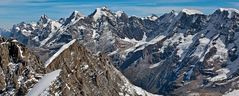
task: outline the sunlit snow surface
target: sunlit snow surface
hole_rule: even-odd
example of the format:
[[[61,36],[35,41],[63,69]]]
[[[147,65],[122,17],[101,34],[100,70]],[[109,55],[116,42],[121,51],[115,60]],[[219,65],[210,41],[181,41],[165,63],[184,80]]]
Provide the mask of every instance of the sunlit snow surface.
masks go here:
[[[198,14],[204,14],[202,12],[194,9],[184,9],[181,11],[189,15]]]
[[[55,71],[54,71],[45,75],[40,81],[39,79],[39,82],[35,85],[34,86],[27,94],[27,96],[37,96],[41,95],[41,93],[51,85],[54,80],[56,80],[59,75],[61,71],[60,69]]]

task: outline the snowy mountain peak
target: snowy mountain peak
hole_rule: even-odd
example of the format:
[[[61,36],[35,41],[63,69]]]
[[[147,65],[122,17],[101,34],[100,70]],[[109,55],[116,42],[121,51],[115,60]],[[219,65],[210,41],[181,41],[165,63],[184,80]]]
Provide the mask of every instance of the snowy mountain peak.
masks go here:
[[[83,17],[83,16],[80,12],[75,10],[71,15],[71,16],[75,17],[80,16],[78,17]]]
[[[104,6],[99,9],[104,10],[108,10],[109,11],[108,7]]]
[[[62,24],[65,22],[65,18],[61,18],[57,21]]]
[[[90,15],[92,16],[94,21],[96,21],[103,16],[105,16],[112,15],[111,11],[106,7],[102,7],[100,8],[96,8],[96,9],[93,14]]]
[[[199,14],[203,14],[201,11],[193,9],[183,9],[181,12],[185,13],[189,15]]]
[[[219,8],[218,10],[222,11],[220,12],[226,11],[239,13],[239,10],[238,10],[234,8]]]
[[[80,19],[84,18],[84,15],[82,14],[78,11],[74,11],[74,13],[73,11],[69,18],[67,18],[64,25],[66,25],[70,23],[74,23],[78,21]]]
[[[124,12],[122,11],[119,11],[115,12],[116,17],[121,17]]]
[[[178,14],[179,13],[174,10],[173,10],[169,13],[173,14],[178,15]]]
[[[154,14],[152,14],[152,15],[147,17],[147,19],[152,20],[150,21],[154,21],[158,19],[158,16]]]
[[[74,11],[69,18],[72,22],[73,19],[73,21],[84,17],[85,16],[78,11]]]
[[[234,8],[219,8],[218,11],[217,9],[215,13],[217,14],[217,13],[221,14],[221,13],[225,15],[227,15],[228,18],[231,18],[237,14],[239,14],[239,10],[238,10]]]

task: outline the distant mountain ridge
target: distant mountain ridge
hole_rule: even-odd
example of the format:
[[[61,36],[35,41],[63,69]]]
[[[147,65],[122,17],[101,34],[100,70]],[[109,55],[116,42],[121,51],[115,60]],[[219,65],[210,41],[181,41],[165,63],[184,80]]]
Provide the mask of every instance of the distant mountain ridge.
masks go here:
[[[197,10],[189,9],[184,9],[178,13],[174,11],[165,14],[159,17],[155,15],[142,18],[134,16],[128,16],[125,12],[121,11],[113,12],[105,6],[101,8],[97,8],[93,13],[88,16],[84,16],[80,12],[74,11],[67,19],[51,20],[47,16],[43,15],[36,24],[20,23],[12,27],[13,38],[15,38],[26,45],[39,55],[43,61],[52,56],[60,47],[74,39],[76,39],[92,53],[96,55],[102,54],[106,54],[115,67],[119,70],[134,84],[153,93],[172,95],[183,94],[181,95],[198,94],[221,95],[230,91],[236,89],[238,73],[238,50],[239,16],[239,12],[237,9],[229,8],[220,8],[210,15],[206,15]]]
[[[2,28],[0,28],[0,36],[5,37],[11,37],[12,33],[11,35],[11,32]]]

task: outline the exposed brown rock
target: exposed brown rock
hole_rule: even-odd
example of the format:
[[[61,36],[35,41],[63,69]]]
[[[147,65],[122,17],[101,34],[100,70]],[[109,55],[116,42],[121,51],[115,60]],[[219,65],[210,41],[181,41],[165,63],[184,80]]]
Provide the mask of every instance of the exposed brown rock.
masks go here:
[[[36,81],[36,75],[40,75],[44,73],[44,69],[39,60],[35,55],[28,51],[27,50],[26,48],[15,40],[6,40],[2,38],[0,38],[0,84],[0,94],[5,95],[23,95],[37,82],[33,82],[35,78]],[[28,83],[31,82],[33,83]]]
[[[59,90],[54,90],[62,92],[62,95],[69,95],[69,92],[71,95],[84,96],[97,96],[95,95],[102,96],[119,96],[120,91],[124,94],[138,95],[135,93],[130,93],[121,89],[124,84],[124,81],[120,75],[116,70],[110,63],[106,57],[106,56],[100,54],[99,57],[95,56],[94,56],[83,47],[79,46],[77,42],[74,43],[74,44],[59,55],[47,68],[47,72],[50,72],[57,69],[61,69],[63,70],[60,76],[59,82],[60,81],[61,81],[60,88]]]

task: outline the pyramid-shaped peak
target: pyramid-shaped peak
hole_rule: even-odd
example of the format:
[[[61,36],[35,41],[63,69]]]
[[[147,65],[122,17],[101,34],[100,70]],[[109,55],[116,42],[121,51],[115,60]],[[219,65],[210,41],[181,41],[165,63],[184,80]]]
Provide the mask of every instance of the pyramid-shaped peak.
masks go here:
[[[99,11],[111,12],[111,11],[107,6],[103,6],[103,7],[96,8],[95,11],[98,12],[96,11],[100,12]]]
[[[81,17],[83,17],[85,16],[78,11],[73,11],[69,18],[70,19],[77,19]]]
[[[92,16],[95,21],[102,17],[103,16],[110,16],[114,14],[105,6],[103,7],[99,8],[95,8],[97,9],[89,16]]]
[[[76,22],[77,20],[82,19],[84,18],[84,14],[83,16],[79,11],[73,11],[71,15],[69,16],[71,17],[69,17],[65,20],[62,19],[62,23],[61,21],[62,24],[64,20],[65,21],[64,24],[65,25],[69,24],[70,23]]]
[[[104,6],[99,9],[104,10],[110,11],[109,10],[107,6],[106,6]]]
[[[49,20],[48,16],[44,14],[44,15],[41,16],[39,22],[43,23],[44,24],[48,22]]]
[[[83,13],[82,15],[79,11],[74,10],[76,11],[73,11],[70,17],[70,18],[83,17]]]

